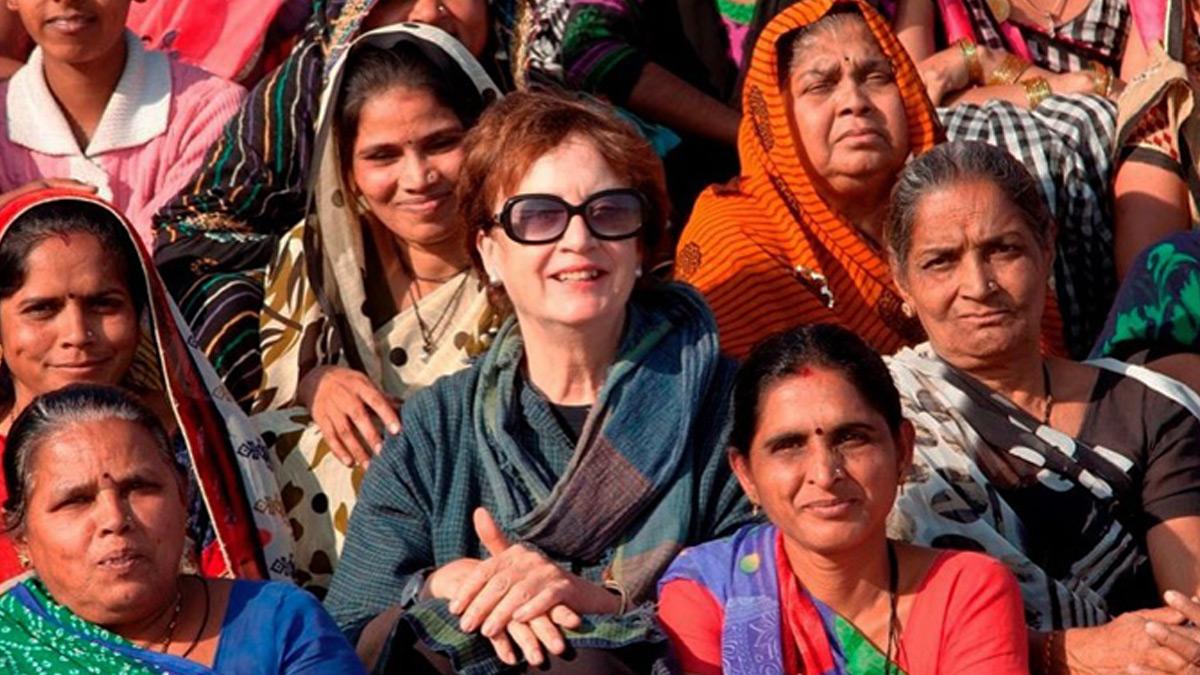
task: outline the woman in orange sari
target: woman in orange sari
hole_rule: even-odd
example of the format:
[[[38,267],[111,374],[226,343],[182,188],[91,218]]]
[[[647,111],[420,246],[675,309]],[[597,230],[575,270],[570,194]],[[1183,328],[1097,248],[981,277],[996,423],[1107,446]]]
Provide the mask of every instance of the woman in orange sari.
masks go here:
[[[893,287],[880,241],[882,224],[895,178],[910,156],[922,154],[943,139],[941,128],[915,67],[883,18],[862,0],[805,0],[781,12],[760,34],[745,80],[739,148],[743,175],[729,185],[710,187],[700,198],[677,247],[676,277],[701,289],[716,315],[723,351],[743,359],[758,340],[777,332],[813,322],[837,323],[859,334],[874,349],[887,354],[924,340],[924,333]],[[1054,352],[1062,349],[1057,310],[1048,313],[1047,342]]]

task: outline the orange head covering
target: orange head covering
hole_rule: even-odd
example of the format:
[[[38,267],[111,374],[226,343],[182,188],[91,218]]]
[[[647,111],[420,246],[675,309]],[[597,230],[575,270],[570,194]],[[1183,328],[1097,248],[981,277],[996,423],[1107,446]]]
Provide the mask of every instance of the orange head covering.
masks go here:
[[[886,353],[924,338],[918,323],[901,312],[902,301],[895,292],[884,255],[869,244],[846,218],[835,211],[814,187],[793,130],[780,46],[798,31],[825,17],[837,5],[854,7],[862,17],[894,71],[907,119],[910,149],[921,154],[942,140],[941,128],[915,67],[884,18],[862,0],[805,0],[784,10],[765,27],[755,46],[743,92],[743,113],[738,142],[743,175],[730,186],[712,187],[702,194],[680,241],[677,257],[677,276],[703,290],[716,314],[724,350],[742,359],[760,338],[806,323],[835,322],[859,333],[875,348]]]

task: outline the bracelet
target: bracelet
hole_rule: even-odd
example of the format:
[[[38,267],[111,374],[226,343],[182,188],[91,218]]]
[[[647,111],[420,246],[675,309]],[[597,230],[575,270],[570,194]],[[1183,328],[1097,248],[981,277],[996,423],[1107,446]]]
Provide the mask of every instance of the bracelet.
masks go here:
[[[1107,66],[1097,61],[1092,61],[1089,65],[1088,71],[1091,76],[1094,93],[1100,96],[1107,97],[1112,93],[1113,73]]]
[[[955,43],[959,48],[967,68],[969,84],[980,85],[984,83],[984,79],[983,68],[978,55],[977,45],[971,38],[965,37],[959,40]]]
[[[618,582],[612,579],[605,579],[602,584],[603,588],[618,595],[620,599],[619,610],[614,614],[619,615],[625,614],[628,608],[628,595],[626,589]]]
[[[1004,59],[998,67],[993,70],[987,81],[988,85],[1003,85],[1016,83],[1021,76],[1032,64],[1024,59],[1010,53]]]
[[[1028,100],[1029,109],[1033,109],[1037,107],[1048,97],[1053,93],[1048,81],[1042,77],[1036,77],[1022,83]]]
[[[1046,636],[1043,645],[1043,650],[1041,668],[1042,675],[1050,675],[1053,671],[1053,666],[1054,642],[1061,632],[1052,630]]]

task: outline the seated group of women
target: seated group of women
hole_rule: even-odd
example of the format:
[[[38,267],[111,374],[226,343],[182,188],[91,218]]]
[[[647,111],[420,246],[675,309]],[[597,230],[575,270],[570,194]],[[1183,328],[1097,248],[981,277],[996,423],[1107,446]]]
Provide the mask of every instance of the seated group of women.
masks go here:
[[[518,93],[505,96],[464,46],[434,26],[405,24],[368,31],[329,56],[329,88],[320,101],[306,214],[280,241],[266,275],[260,324],[263,377],[248,421],[193,341],[133,225],[99,198],[66,189],[29,192],[0,210],[0,433],[4,434],[5,577],[29,567],[0,600],[0,661],[6,668],[104,672],[484,672],[543,668],[575,672],[1027,672],[1184,671],[1200,648],[1200,603],[1200,406],[1194,392],[1157,372],[1109,360],[1093,366],[1063,357],[1063,247],[1041,182],[1004,149],[977,141],[946,142],[915,65],[885,19],[862,1],[809,0],[784,10],[761,31],[747,74],[739,142],[743,176],[702,196],[675,255],[680,284],[652,274],[671,248],[666,177],[652,146],[602,106],[553,94]],[[218,578],[295,580],[325,602],[284,585]]]

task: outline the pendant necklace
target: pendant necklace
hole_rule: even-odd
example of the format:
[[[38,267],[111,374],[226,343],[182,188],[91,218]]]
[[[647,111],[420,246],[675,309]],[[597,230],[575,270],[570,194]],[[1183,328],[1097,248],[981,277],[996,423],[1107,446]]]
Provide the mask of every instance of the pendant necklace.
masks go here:
[[[449,325],[449,319],[455,312],[465,290],[466,284],[470,277],[465,268],[457,273],[463,277],[450,299],[445,308],[431,325],[426,323],[419,310],[419,298],[413,290],[419,284],[414,274],[414,282],[410,284],[408,290],[414,313],[422,340],[422,354],[421,359],[423,363],[428,363],[437,348],[441,337]]]

